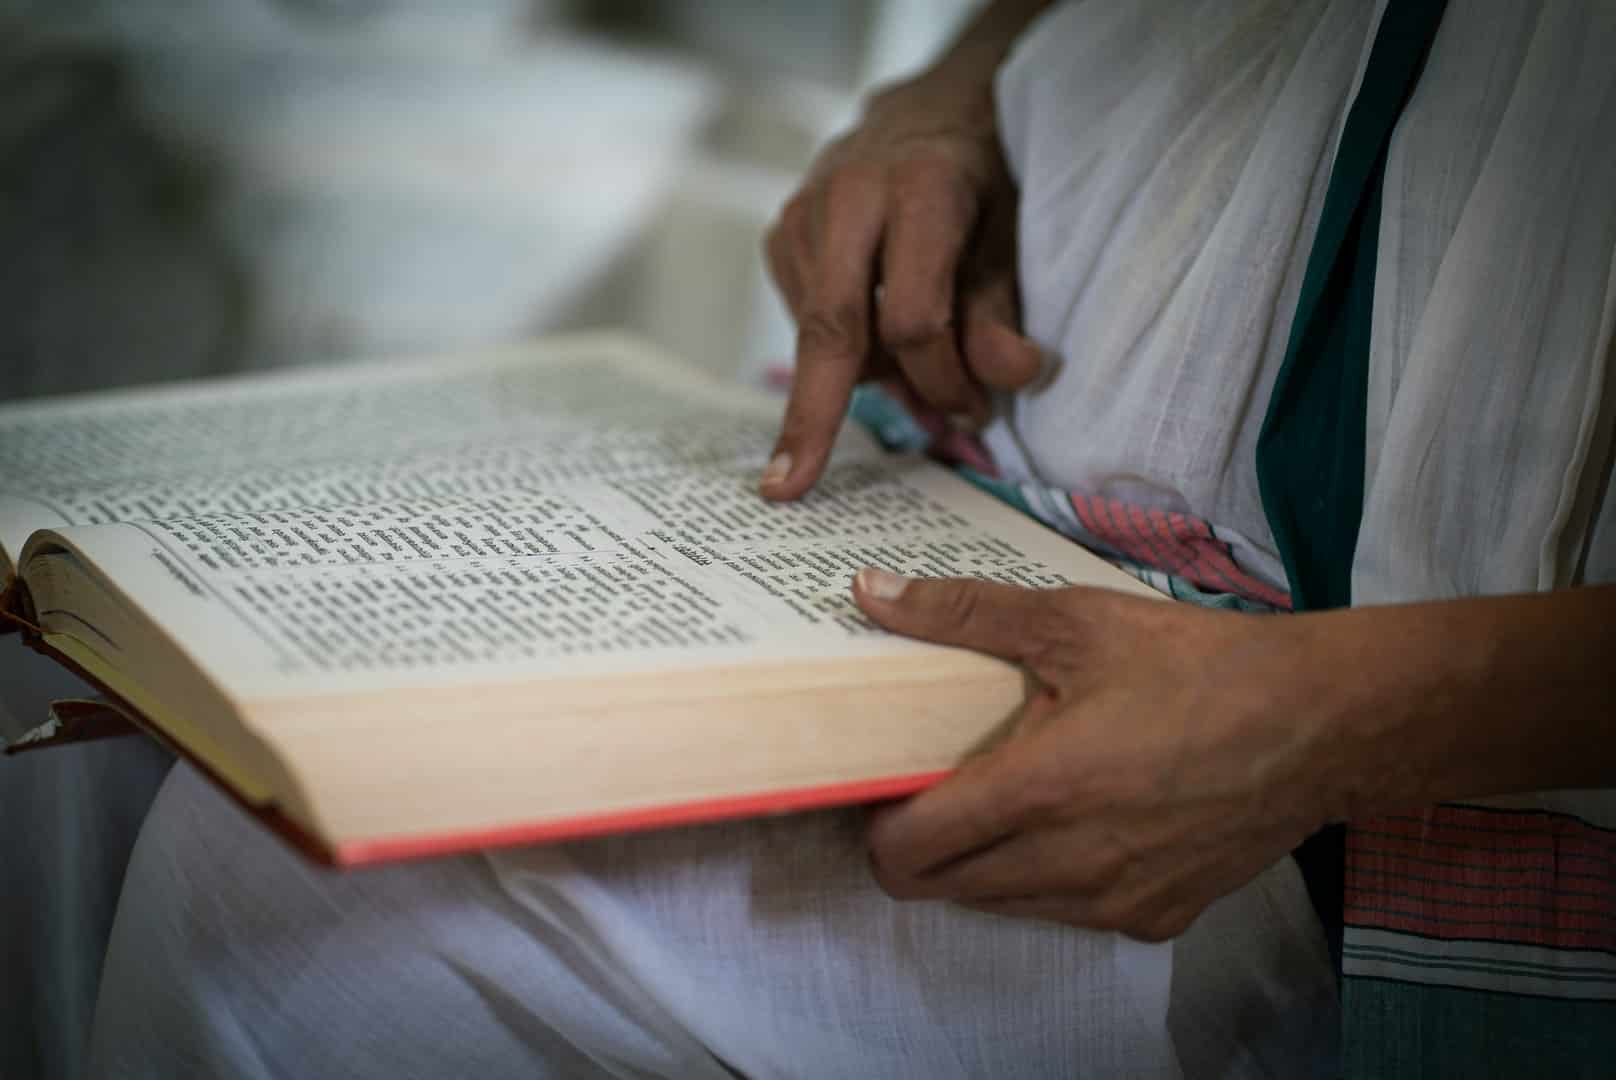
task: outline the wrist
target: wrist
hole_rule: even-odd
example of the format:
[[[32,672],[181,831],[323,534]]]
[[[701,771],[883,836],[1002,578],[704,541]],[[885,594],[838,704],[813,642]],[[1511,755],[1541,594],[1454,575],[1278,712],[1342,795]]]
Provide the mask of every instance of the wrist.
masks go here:
[[[992,70],[979,71],[968,65],[951,66],[940,62],[910,78],[876,87],[865,100],[863,114],[865,121],[887,122],[902,129],[997,139],[997,118],[993,90]]]
[[[1275,773],[1285,787],[1298,816],[1318,827],[1418,807],[1443,797],[1443,765],[1454,757],[1456,701],[1468,695],[1477,678],[1475,662],[1451,644],[1438,654],[1411,643],[1396,609],[1386,608],[1260,617],[1261,632],[1225,663],[1258,680],[1252,697],[1264,703],[1260,711],[1283,747]]]
[[[986,6],[939,58],[912,78],[877,88],[869,98],[865,114],[873,114],[888,106],[906,107],[912,97],[921,96],[930,106],[948,109],[954,114],[993,115],[993,86],[996,73],[1027,25],[1050,4],[1050,0],[999,0]]]
[[[1616,782],[1616,680],[1612,677],[1611,609],[1616,589],[1576,588],[1555,593],[1364,608],[1297,616],[1289,621],[1308,655],[1305,697],[1314,700],[1320,735],[1320,783],[1337,815],[1355,819],[1442,802],[1536,790],[1602,787]]]
[[[1312,622],[1305,637],[1316,642],[1315,677],[1323,683],[1314,690],[1331,748],[1324,787],[1333,794],[1333,820],[1345,821],[1416,808],[1453,795],[1444,779],[1445,770],[1462,750],[1455,721],[1482,681],[1483,667],[1467,642],[1444,637],[1434,627],[1413,625],[1400,609],[1363,609],[1301,617]]]
[[[934,67],[954,70],[964,77],[979,79],[990,85],[995,72],[1031,22],[1051,5],[1052,0],[993,0],[974,18]]]

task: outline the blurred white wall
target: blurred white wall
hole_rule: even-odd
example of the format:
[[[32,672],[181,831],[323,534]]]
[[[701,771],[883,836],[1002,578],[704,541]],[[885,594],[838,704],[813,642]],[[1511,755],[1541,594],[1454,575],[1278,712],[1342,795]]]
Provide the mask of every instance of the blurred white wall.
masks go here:
[[[648,4],[521,0],[0,0],[0,63],[32,65],[75,54],[96,55],[119,67],[118,92],[134,123],[190,177],[200,229],[234,270],[223,298],[197,291],[195,320],[224,327],[226,366],[281,366],[376,354],[464,347],[583,324],[627,326],[716,369],[748,375],[790,354],[792,331],[765,281],[759,256],[762,231],[820,142],[852,118],[860,90],[924,62],[973,6],[969,0],[800,3],[690,0]],[[11,364],[68,364],[97,345],[80,333],[69,348],[39,349]],[[33,245],[52,243],[50,229],[24,230]],[[199,310],[209,303],[234,305],[228,319]],[[29,387],[51,385],[36,369]]]

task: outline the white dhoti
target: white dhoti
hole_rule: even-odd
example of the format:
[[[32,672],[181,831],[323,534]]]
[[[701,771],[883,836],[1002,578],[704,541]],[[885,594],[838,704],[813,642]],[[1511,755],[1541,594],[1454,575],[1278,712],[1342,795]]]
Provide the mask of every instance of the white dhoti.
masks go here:
[[[916,1076],[1304,1075],[1333,1056],[1335,987],[1322,936],[1295,868],[1287,859],[1215,907],[1173,946],[1143,946],[1117,936],[983,914],[940,903],[895,903],[877,889],[867,869],[860,812],[840,812],[652,833],[341,873],[310,867],[184,766],[177,767],[160,793],[134,850],[108,954],[91,1050],[91,1076],[152,1077]],[[1161,948],[1172,953],[1171,1009],[1147,984]]]

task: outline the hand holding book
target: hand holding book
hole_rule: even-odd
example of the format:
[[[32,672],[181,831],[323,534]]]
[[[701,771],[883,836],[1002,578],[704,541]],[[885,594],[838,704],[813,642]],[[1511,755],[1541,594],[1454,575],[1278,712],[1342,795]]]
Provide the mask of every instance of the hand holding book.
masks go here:
[[[871,848],[878,881],[899,899],[946,898],[996,913],[1120,931],[1148,941],[1176,937],[1212,901],[1250,879],[1329,819],[1332,790],[1319,784],[1317,744],[1326,731],[1327,714],[1299,714],[1283,696],[1286,655],[1298,653],[1288,620],[1161,604],[1093,588],[1033,590],[974,580],[907,580],[869,570],[858,577],[854,596],[874,622],[910,637],[975,649],[1020,665],[1036,683],[1001,742],[907,804],[883,810],[872,827]]]
[[[1036,590],[971,580],[910,581],[866,571],[854,591],[861,608],[880,626],[915,638],[972,649],[1018,664],[1036,684],[998,743],[913,799],[879,813],[871,832],[876,877],[894,897],[949,899],[1004,915],[1044,919],[1159,941],[1179,934],[1214,900],[1240,887],[1323,825],[1412,811],[1446,800],[1533,790],[1607,787],[1616,768],[1610,704],[1616,697],[1609,650],[1616,586],[1279,616],[1219,612],[1082,587]],[[1527,715],[1551,719],[1564,738],[1546,741]]]

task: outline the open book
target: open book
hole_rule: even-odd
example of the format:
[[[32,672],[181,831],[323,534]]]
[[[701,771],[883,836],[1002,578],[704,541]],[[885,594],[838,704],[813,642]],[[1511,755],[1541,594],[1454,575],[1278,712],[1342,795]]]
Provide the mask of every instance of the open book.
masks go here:
[[[260,376],[0,407],[0,531],[12,618],[34,645],[86,675],[132,716],[309,851],[340,864],[871,799],[910,792],[932,781],[984,742],[1023,699],[1022,675],[999,660],[901,639],[873,628],[850,601],[848,581],[865,564],[922,575],[977,575],[1036,587],[1088,582],[1153,595],[1145,586],[930,462],[890,455],[850,425],[818,489],[799,504],[769,505],[754,493],[781,408],[777,399],[705,377],[619,336],[584,335],[466,357]]]

